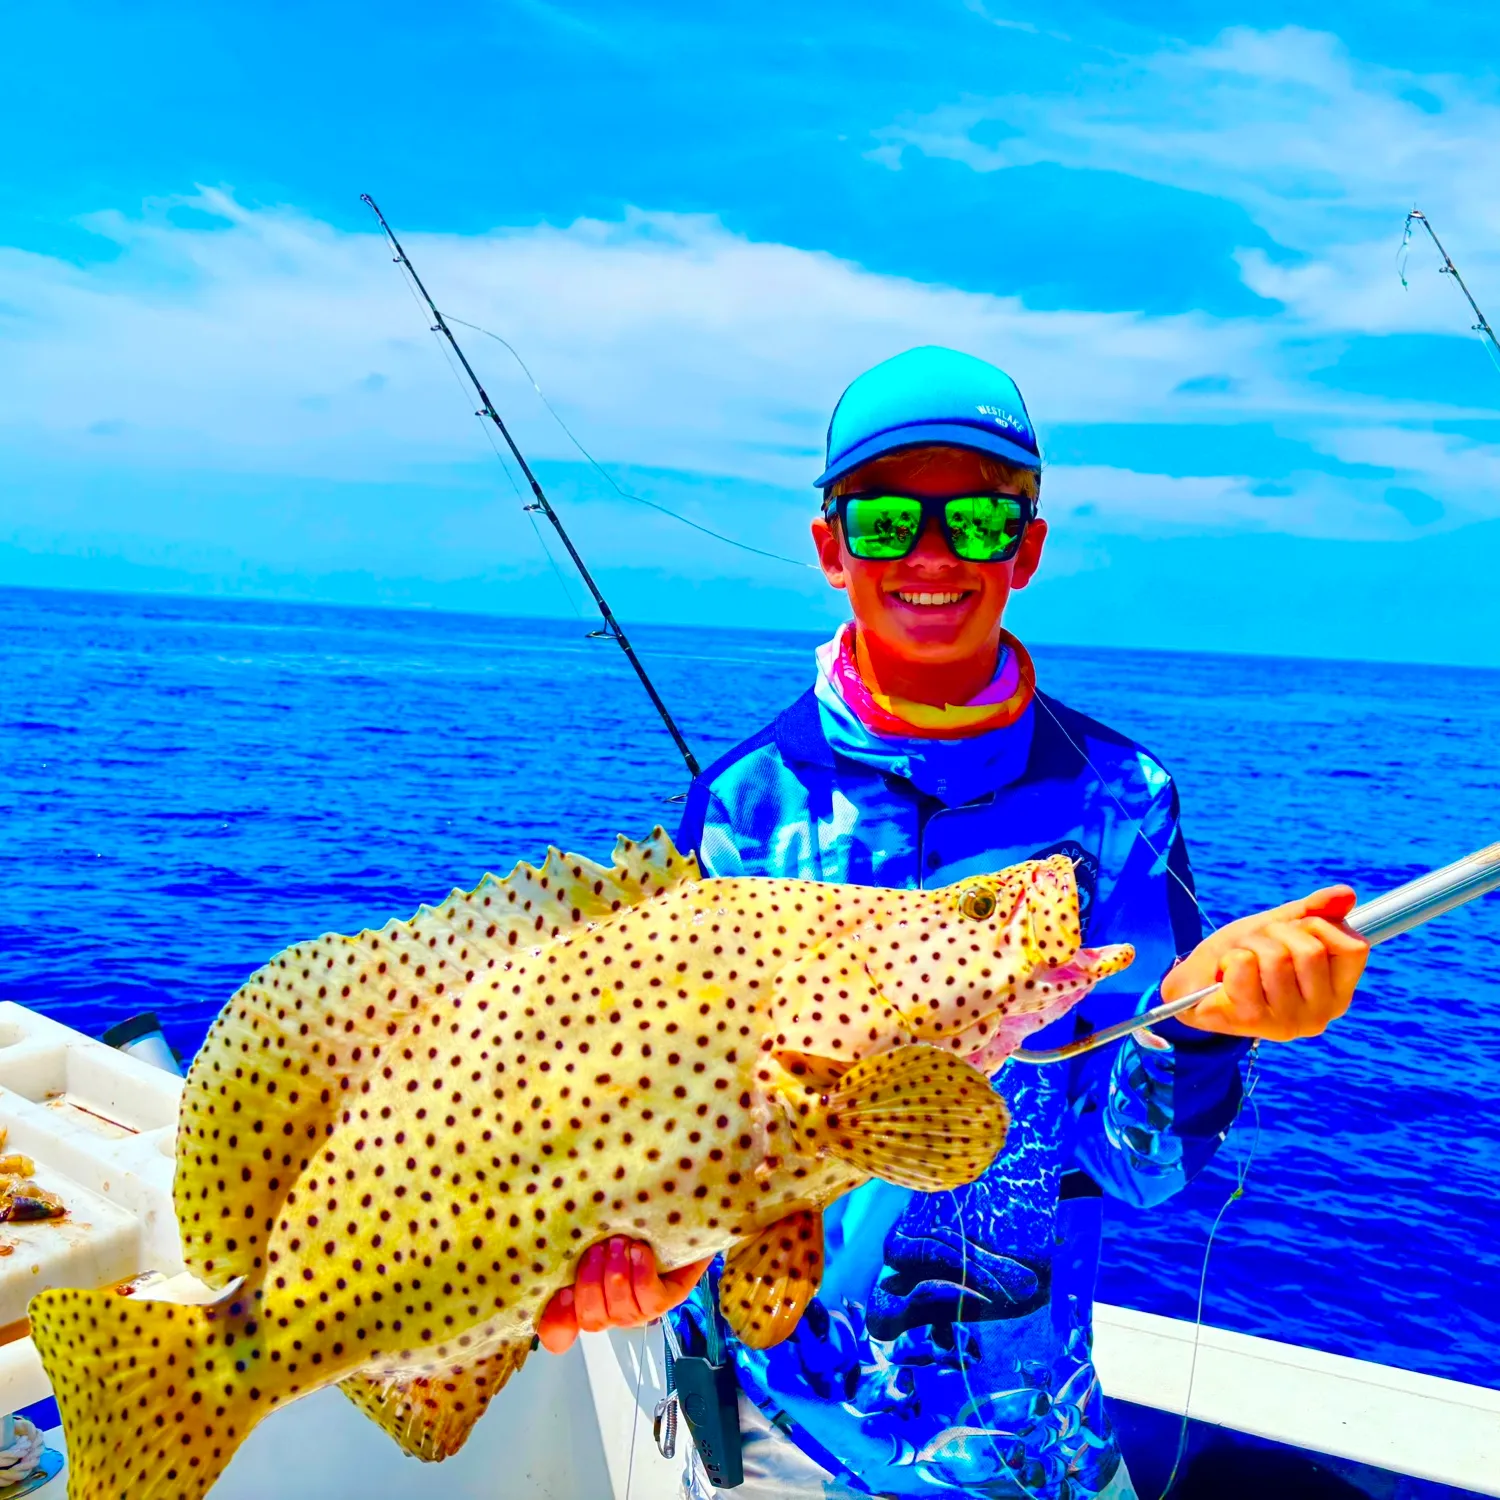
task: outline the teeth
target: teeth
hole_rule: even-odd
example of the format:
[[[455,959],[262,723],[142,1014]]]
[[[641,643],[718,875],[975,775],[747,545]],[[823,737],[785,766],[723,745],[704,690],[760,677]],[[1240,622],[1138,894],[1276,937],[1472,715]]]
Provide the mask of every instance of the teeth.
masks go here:
[[[897,597],[906,604],[920,606],[942,606],[960,602],[965,596],[964,592],[897,591]]]

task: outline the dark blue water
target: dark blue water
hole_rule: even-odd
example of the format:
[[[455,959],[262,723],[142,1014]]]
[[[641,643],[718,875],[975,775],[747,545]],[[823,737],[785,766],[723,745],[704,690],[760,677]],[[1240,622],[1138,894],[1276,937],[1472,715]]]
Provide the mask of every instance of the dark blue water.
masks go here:
[[[617,834],[674,822],[682,766],[617,650],[569,624],[313,607],[0,590],[0,992],[92,1033],[136,1009],[156,1008],[185,1053],[246,973],[291,940],[383,920],[556,842],[602,856]],[[1229,1211],[1211,1262],[1206,1317],[1210,1323],[1500,1386],[1500,983],[1500,896],[1377,950],[1355,1011],[1324,1040],[1262,1050],[1259,1151],[1245,1197]],[[1372,893],[1499,836],[1500,674],[1458,670],[1037,648],[1040,679],[1055,694],[1150,745],[1178,776],[1204,904],[1221,920],[1341,877]],[[704,761],[753,730],[808,683],[812,638],[789,634],[639,629],[637,642]],[[1255,1131],[1247,1116],[1220,1160],[1179,1201],[1146,1214],[1114,1207],[1100,1295],[1155,1312],[1191,1316],[1207,1228]]]

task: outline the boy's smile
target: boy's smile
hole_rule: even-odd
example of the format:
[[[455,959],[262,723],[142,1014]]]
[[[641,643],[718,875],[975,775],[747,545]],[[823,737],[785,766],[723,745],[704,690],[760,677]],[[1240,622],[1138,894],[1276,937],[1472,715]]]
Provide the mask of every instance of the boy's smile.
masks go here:
[[[1001,620],[1012,588],[1024,587],[1037,568],[1047,527],[1039,518],[1030,522],[1015,556],[1007,562],[971,563],[954,555],[936,522],[928,522],[913,551],[903,559],[867,560],[852,557],[835,522],[819,517],[812,526],[821,564],[830,584],[847,592],[857,626],[860,665],[882,692],[916,701],[941,704],[966,702],[987,685],[995,669]],[[929,445],[883,455],[837,481],[832,492],[881,492],[940,498],[1000,492],[1036,494],[1037,473],[965,448]]]

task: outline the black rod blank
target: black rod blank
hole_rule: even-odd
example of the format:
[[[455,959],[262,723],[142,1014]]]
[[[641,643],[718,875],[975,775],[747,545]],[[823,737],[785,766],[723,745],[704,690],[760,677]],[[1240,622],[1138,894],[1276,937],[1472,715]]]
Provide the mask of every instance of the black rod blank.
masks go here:
[[[536,501],[525,509],[540,512],[552,525],[589,591],[606,625],[600,634],[618,642],[675,743],[691,775],[698,776],[700,766],[580,554],[442,314],[434,302],[383,213],[368,193],[360,196],[375,215],[395,254],[395,261],[404,268],[435,320],[434,331],[445,336],[482,404],[476,415],[488,418],[499,431],[529,485]]]

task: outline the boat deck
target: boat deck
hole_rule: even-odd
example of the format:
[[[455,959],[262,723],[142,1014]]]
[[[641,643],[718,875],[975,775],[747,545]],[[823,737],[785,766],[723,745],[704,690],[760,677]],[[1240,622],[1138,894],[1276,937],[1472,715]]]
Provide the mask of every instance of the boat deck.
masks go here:
[[[1096,1360],[1142,1500],[1158,1497],[1173,1466],[1191,1377],[1190,1442],[1173,1500],[1435,1500],[1439,1497],[1500,1496],[1500,1392],[1271,1341],[1101,1304],[1096,1310]],[[676,1500],[682,1459],[663,1460],[652,1441],[649,1416],[662,1392],[661,1337],[646,1330],[586,1337],[564,1358],[535,1354],[495,1401],[460,1454],[438,1466],[401,1457],[388,1438],[336,1390],[324,1390],[278,1412],[252,1433],[213,1492],[213,1500],[323,1500],[329,1496],[381,1500]],[[78,1214],[48,1248],[38,1226],[24,1226],[28,1254],[12,1254],[0,1289],[0,1414],[48,1403],[49,1383],[24,1324],[25,1300],[43,1285],[109,1284],[147,1272],[168,1279],[152,1292],[171,1296],[183,1271],[171,1203],[175,1114],[182,1081],[12,1003],[0,1003],[0,1124]],[[61,1475],[32,1493],[61,1500],[66,1486]]]

